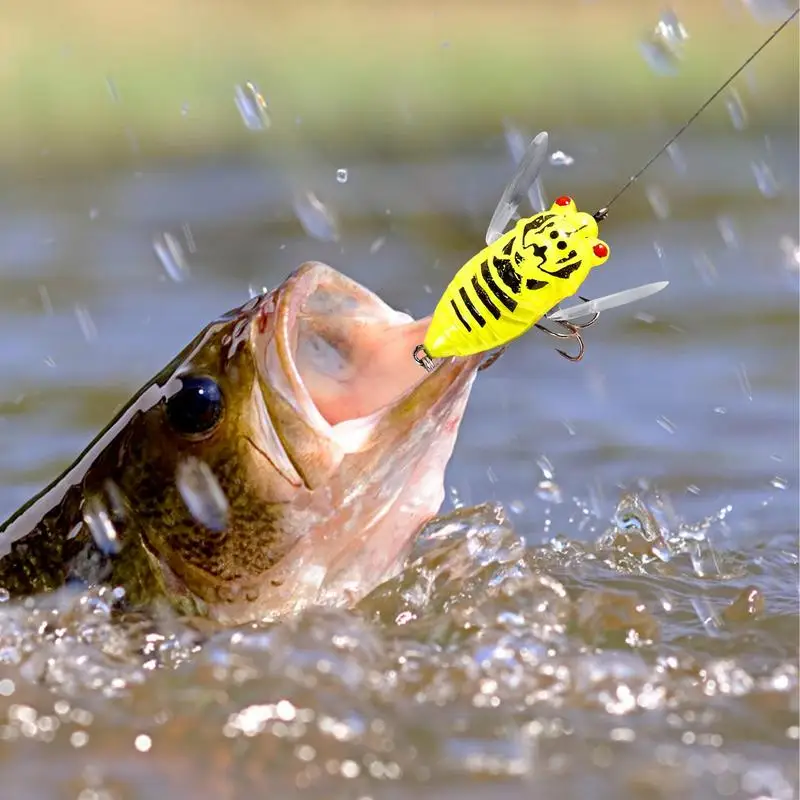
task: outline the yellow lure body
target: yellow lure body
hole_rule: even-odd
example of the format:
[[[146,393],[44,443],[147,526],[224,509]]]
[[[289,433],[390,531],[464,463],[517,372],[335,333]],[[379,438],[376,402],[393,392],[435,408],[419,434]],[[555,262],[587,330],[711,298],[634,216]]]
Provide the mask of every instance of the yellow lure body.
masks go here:
[[[448,286],[436,307],[423,344],[426,354],[432,358],[473,355],[503,346],[522,335],[558,304],[576,293],[592,269],[608,260],[610,253],[608,245],[599,239],[598,223],[592,215],[579,211],[570,197],[559,197],[550,209],[518,221],[514,227],[463,265]]]

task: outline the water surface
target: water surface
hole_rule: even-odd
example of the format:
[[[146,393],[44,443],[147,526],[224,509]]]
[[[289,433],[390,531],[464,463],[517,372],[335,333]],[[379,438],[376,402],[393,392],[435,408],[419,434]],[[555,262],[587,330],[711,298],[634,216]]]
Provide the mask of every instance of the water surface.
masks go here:
[[[793,135],[686,140],[681,151],[687,169],[665,159],[619,202],[602,231],[613,257],[584,287],[595,295],[667,278],[669,290],[635,307],[609,312],[586,333],[587,356],[578,366],[557,357],[547,336],[530,335],[479,377],[448,474],[448,517],[427,529],[406,571],[352,613],[319,611],[278,627],[202,635],[166,614],[111,622],[116,599],[110,590],[48,598],[0,609],[0,731],[4,793],[29,797],[144,797],[165,791],[189,797],[307,796],[411,798],[567,796],[690,798],[797,797],[798,519],[798,382],[797,142]],[[135,169],[23,181],[0,200],[0,370],[0,508],[8,514],[68,463],[126,399],[213,317],[245,300],[249,288],[273,287],[304,260],[321,259],[363,282],[397,307],[425,315],[456,268],[480,246],[491,209],[511,169],[500,137],[436,163],[321,163],[288,172],[277,156],[188,165],[138,164]],[[576,157],[574,166],[549,168],[544,180],[549,199],[565,192],[599,207],[651,143],[587,132],[555,139],[554,146]],[[336,219],[306,222],[332,242],[307,235],[292,209],[293,191],[314,190]],[[186,265],[159,262],[152,243],[167,232],[179,243]]]

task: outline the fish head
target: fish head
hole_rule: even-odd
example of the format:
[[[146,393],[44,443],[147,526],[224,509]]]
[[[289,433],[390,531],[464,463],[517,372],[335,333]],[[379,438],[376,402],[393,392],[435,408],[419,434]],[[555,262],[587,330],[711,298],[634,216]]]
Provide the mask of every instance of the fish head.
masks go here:
[[[418,531],[440,508],[444,495],[444,476],[481,357],[443,360],[430,375],[413,360],[412,351],[423,339],[430,319],[416,320],[391,308],[372,292],[323,263],[305,263],[274,291],[256,298],[207,327],[157,379],[163,396],[128,423],[116,475],[150,561],[168,595],[192,600],[195,609],[223,623],[235,624],[254,619],[275,618],[313,604],[350,605],[400,569]]]

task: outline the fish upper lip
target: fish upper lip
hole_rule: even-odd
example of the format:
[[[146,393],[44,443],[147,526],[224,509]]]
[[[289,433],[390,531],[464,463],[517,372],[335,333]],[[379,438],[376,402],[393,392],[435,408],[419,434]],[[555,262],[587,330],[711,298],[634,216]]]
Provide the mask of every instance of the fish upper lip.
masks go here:
[[[415,405],[415,416],[421,417],[438,409],[446,409],[460,393],[483,359],[484,355],[440,360],[433,372],[428,373],[412,360],[413,347],[423,341],[427,320],[417,320],[394,309],[369,290],[321,262],[307,262],[300,267],[273,293],[266,299],[260,313],[269,317],[267,326],[255,325],[257,360],[262,379],[270,383],[293,407],[297,415],[317,433],[341,448],[343,454],[361,450],[380,423],[391,411],[417,394],[420,400]],[[334,303],[341,301],[343,308],[336,322],[344,336],[366,336],[357,326],[373,324],[379,329],[402,331],[401,341],[393,345],[397,358],[397,368],[403,375],[398,380],[399,392],[367,413],[331,422],[323,415],[303,376],[296,352],[303,332],[297,322],[304,313],[304,304],[319,289],[330,292]],[[412,339],[405,348],[405,339],[418,333],[418,342]],[[359,365],[369,371],[370,363]]]

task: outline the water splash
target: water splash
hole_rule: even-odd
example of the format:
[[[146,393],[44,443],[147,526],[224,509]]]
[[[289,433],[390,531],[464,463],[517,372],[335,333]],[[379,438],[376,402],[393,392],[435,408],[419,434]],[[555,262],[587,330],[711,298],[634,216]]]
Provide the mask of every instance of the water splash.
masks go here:
[[[571,156],[560,150],[557,150],[549,155],[549,164],[556,166],[569,166],[574,164],[575,159]]]

